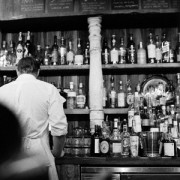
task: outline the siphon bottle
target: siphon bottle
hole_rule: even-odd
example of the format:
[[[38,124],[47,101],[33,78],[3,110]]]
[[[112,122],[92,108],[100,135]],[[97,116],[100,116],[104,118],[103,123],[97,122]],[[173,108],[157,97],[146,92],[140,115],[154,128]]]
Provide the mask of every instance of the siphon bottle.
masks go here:
[[[114,122],[113,129],[111,134],[110,137],[110,156],[113,157],[120,157],[121,155],[122,150],[121,137],[120,133],[118,129],[118,119],[116,118],[115,117]]]
[[[72,82],[70,82],[70,88],[68,92],[67,93],[67,109],[75,109],[76,107],[76,91],[74,89],[74,83]]]

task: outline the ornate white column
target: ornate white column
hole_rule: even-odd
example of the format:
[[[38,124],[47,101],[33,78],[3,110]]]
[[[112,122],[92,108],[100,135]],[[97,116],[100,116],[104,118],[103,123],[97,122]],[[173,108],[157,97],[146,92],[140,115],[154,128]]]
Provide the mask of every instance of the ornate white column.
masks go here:
[[[102,100],[103,92],[102,94],[103,84],[102,64],[101,61],[101,33],[100,35],[101,29],[101,17],[90,17],[88,18],[89,28],[89,32],[90,52],[90,64],[89,83],[89,91],[90,119],[90,123],[91,133],[95,132],[94,131],[94,125],[98,125],[102,126],[102,122],[104,119],[104,113],[103,109]]]

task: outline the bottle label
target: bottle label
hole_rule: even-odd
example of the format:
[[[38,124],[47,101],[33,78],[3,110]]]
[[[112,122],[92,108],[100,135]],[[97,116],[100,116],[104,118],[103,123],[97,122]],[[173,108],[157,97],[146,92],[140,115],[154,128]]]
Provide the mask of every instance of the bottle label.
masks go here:
[[[137,136],[130,136],[130,144],[131,156],[133,157],[137,157],[138,156],[139,142],[139,137]]]
[[[175,155],[174,152],[174,147],[175,149],[174,144],[175,143],[164,143],[164,156],[169,156],[173,157]]]
[[[77,65],[82,65],[83,63],[83,55],[75,55],[75,59],[74,64]]]
[[[115,153],[121,153],[121,143],[119,142],[113,142],[112,145],[112,152]]]
[[[116,64],[118,63],[118,51],[116,50],[111,50],[110,54],[111,58],[111,63]]]
[[[125,93],[118,93],[118,107],[125,107]]]
[[[94,142],[94,153],[100,153],[100,148],[99,143],[100,145],[99,139],[95,139]]]
[[[128,127],[132,127],[132,121],[134,118],[134,110],[130,110],[129,112],[128,110]]]
[[[145,50],[141,50],[139,49],[137,53],[137,56],[138,64],[146,64],[146,54]]]
[[[111,107],[115,107],[116,101],[116,92],[115,91],[111,91],[110,98],[110,103]]]
[[[132,94],[128,94],[127,97],[127,104],[129,105],[133,104],[134,100],[134,95]]]
[[[109,149],[109,143],[108,142],[104,140],[104,142],[103,140],[100,144],[100,151],[104,154],[108,153]]]
[[[154,44],[149,44],[147,48],[148,52],[148,58],[151,58],[149,59],[154,58],[156,57],[156,48]]]
[[[162,52],[160,48],[156,48],[156,61],[159,62],[161,61],[162,57]]]
[[[77,103],[77,107],[84,107],[86,99],[87,98],[83,95],[77,95],[76,99]]]
[[[23,48],[20,44],[16,47],[18,48],[16,50],[17,62],[22,58],[23,58]]]
[[[67,53],[67,64],[73,64],[74,58],[74,53],[70,51]]]
[[[134,116],[135,124],[135,132],[141,132],[142,131],[141,120],[140,115],[136,115]]]

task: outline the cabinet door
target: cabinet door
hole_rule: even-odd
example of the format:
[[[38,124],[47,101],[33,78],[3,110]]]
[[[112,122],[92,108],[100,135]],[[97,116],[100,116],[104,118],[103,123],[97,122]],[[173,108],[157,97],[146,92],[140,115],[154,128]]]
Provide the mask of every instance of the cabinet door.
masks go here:
[[[121,180],[161,180],[159,179],[168,180],[179,180],[180,178],[180,174],[122,174],[121,176]]]

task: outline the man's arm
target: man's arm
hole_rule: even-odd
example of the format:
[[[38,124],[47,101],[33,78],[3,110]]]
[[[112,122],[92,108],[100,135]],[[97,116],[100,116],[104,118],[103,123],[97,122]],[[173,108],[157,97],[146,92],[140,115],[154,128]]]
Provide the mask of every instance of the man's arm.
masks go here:
[[[67,136],[63,135],[61,136],[53,136],[53,146],[52,153],[55,157],[59,157],[63,156],[63,150],[65,142],[65,137]]]

